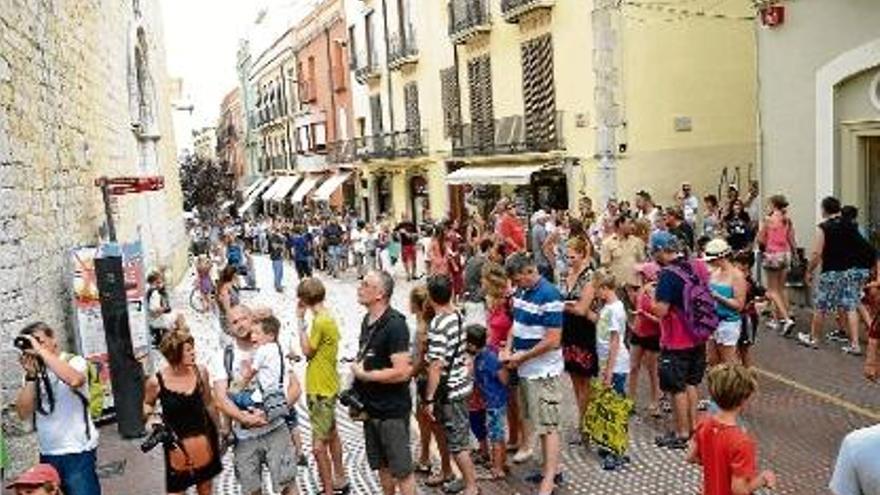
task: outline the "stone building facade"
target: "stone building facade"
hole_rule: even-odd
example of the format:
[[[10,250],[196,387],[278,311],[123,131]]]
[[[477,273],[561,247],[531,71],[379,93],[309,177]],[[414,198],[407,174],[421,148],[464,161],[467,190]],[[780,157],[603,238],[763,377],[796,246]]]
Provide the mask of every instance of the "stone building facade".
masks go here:
[[[71,343],[70,294],[68,284],[68,254],[71,247],[96,244],[105,230],[102,198],[93,181],[100,176],[163,175],[165,190],[115,199],[117,234],[121,241],[143,240],[147,267],[167,266],[174,274],[181,274],[186,264],[186,236],[182,220],[182,200],[171,119],[162,31],[158,0],[96,0],[88,2],[0,2],[0,225],[0,363],[0,404],[3,408],[3,426],[9,436],[14,472],[35,460],[32,440],[14,420],[9,407],[22,379],[12,338],[25,323],[38,319],[46,321]]]

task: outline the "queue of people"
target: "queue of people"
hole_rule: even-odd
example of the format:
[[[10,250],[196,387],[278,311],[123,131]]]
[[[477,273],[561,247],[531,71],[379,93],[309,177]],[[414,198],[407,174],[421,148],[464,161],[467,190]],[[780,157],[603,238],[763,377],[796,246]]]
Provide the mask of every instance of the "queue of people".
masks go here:
[[[609,401],[667,421],[667,431],[654,441],[658,448],[686,451],[683,457],[704,467],[704,493],[744,493],[777,486],[774,472],[757,472],[755,440],[739,429],[737,419],[756,390],[750,348],[756,344],[761,302],[769,302],[768,326],[790,337],[794,323],[784,284],[797,258],[797,243],[784,196],[773,196],[763,221],[752,210],[757,191],[752,187],[747,204],[731,186],[723,212],[716,197],[705,196],[703,217],[690,186],[685,183],[673,207],[661,208],[647,191],[638,192],[632,210],[627,201],[610,201],[599,216],[586,207],[579,217],[538,209],[525,224],[510,201],[502,199],[485,221],[477,214],[463,223],[448,221],[433,226],[429,236],[406,218],[392,228],[330,218],[320,225],[273,223],[253,235],[223,231],[222,268],[213,287],[224,346],[198,366],[194,340],[183,318],[172,318],[162,276],[150,275],[148,301],[151,331],[166,364],[145,382],[144,416],[151,432],[162,435],[167,493],[211,493],[225,451],[231,451],[242,494],[259,494],[267,470],[276,493],[295,494],[298,470],[304,463],[296,404],[303,392],[292,363],[306,359],[305,398],[312,434],[311,452],[324,495],[350,492],[336,418],[337,402],[348,408],[351,419],[362,422],[366,456],[385,493],[415,494],[418,478],[449,493],[479,494],[481,480],[475,466],[484,462],[493,481],[509,477],[508,460],[523,464],[540,453],[540,469],[528,477],[539,495],[551,495],[565,480],[560,454],[563,444],[598,447],[602,468],[614,472],[630,464],[625,448],[605,446],[590,425],[597,401]],[[83,357],[62,353],[51,327],[36,322],[22,330],[24,384],[15,406],[21,418],[35,417],[42,465],[35,468],[46,486],[69,495],[100,493],[95,464],[99,438],[88,407],[88,365]],[[878,378],[878,274],[876,252],[858,231],[855,214],[833,197],[822,201],[823,217],[805,273],[808,281],[819,271],[811,333],[798,336],[803,345],[818,347],[825,317],[831,315],[846,327],[847,353],[861,356],[860,318],[869,329],[865,375]],[[275,290],[283,293],[285,260],[292,260],[297,274],[295,348],[279,342],[280,322],[271,308],[252,308],[242,303],[238,287],[256,285],[252,256],[262,250],[272,259]],[[366,313],[360,325],[358,353],[350,368],[351,383],[342,379],[338,369],[341,328],[325,304],[326,289],[315,269],[335,277],[353,266],[359,279],[357,298]],[[409,281],[428,276],[413,289],[408,300],[417,325],[411,332],[402,313],[390,305],[396,282],[390,268],[400,260]],[[563,374],[569,375],[578,416],[585,425],[573,439],[562,438]],[[414,460],[410,447],[410,417],[416,416],[421,444]],[[710,416],[700,417],[699,389],[708,385]],[[751,275],[759,261],[768,285],[765,291]],[[639,380],[647,376],[648,404],[640,404]],[[430,454],[432,440],[441,455],[435,471]],[[629,413],[616,426],[626,435]],[[426,265],[417,267],[419,245]]]

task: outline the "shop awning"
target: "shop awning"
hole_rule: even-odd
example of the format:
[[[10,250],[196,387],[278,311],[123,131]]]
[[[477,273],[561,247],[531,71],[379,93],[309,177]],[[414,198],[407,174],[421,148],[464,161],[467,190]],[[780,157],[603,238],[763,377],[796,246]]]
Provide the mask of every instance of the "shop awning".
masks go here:
[[[446,176],[446,182],[451,185],[463,185],[467,184],[486,185],[525,185],[530,183],[531,175],[536,172],[544,168],[544,165],[513,165],[511,166],[477,167],[465,167],[457,170],[451,173]]]
[[[334,192],[351,176],[351,172],[338,172],[326,179],[314,193],[314,199],[317,201],[327,201]]]
[[[294,186],[298,180],[298,176],[284,176],[277,179],[273,186],[264,192],[262,196],[263,201],[282,201]]]
[[[233,201],[232,200],[228,200],[226,201],[225,201],[221,204],[219,209],[222,211],[224,211],[228,209],[231,204],[232,206]]]
[[[305,196],[313,190],[319,179],[315,177],[306,176],[301,184],[297,188],[293,194],[291,201],[294,203],[301,203]]]
[[[246,198],[250,196],[257,187],[261,184],[262,180],[263,179],[257,178],[248,186],[242,194],[242,196]]]
[[[274,177],[270,177],[261,180],[259,185],[252,190],[250,195],[246,199],[242,205],[239,209],[239,213],[242,214],[249,210],[261,193],[265,190],[274,182],[275,178]]]
[[[297,176],[288,176],[280,178],[278,182],[280,183],[273,197],[273,201],[283,201],[286,196],[287,196],[297,183],[301,177]]]

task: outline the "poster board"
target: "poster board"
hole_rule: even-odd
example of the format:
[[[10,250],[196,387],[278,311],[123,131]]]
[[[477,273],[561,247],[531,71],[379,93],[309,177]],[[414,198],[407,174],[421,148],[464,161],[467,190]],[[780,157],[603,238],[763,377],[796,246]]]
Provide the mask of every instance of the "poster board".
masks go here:
[[[120,251],[122,255],[128,314],[133,348],[135,355],[140,355],[149,351],[149,341],[144,300],[145,294],[145,274],[142,242],[138,241],[119,245],[118,249],[110,246],[88,246],[73,248],[70,253],[71,266],[70,271],[72,291],[73,316],[76,352],[96,365],[105,391],[105,411],[113,406],[113,399],[108,356],[95,269],[95,260],[111,250]]]

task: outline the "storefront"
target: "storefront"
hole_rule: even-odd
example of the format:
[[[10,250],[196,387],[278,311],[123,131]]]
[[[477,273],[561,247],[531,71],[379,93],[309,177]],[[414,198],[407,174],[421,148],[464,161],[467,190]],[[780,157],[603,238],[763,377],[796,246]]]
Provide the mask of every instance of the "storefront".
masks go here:
[[[558,163],[499,166],[463,166],[459,164],[450,163],[446,181],[449,186],[450,202],[453,217],[460,218],[468,211],[477,211],[485,218],[489,215],[499,199],[503,197],[511,198],[515,203],[521,215],[526,216],[539,208],[547,211],[565,209],[569,209],[567,181],[562,167]]]
[[[415,175],[409,178],[409,206],[412,220],[418,225],[423,223],[426,219],[430,217],[430,206],[428,182],[424,176],[420,175]]]

